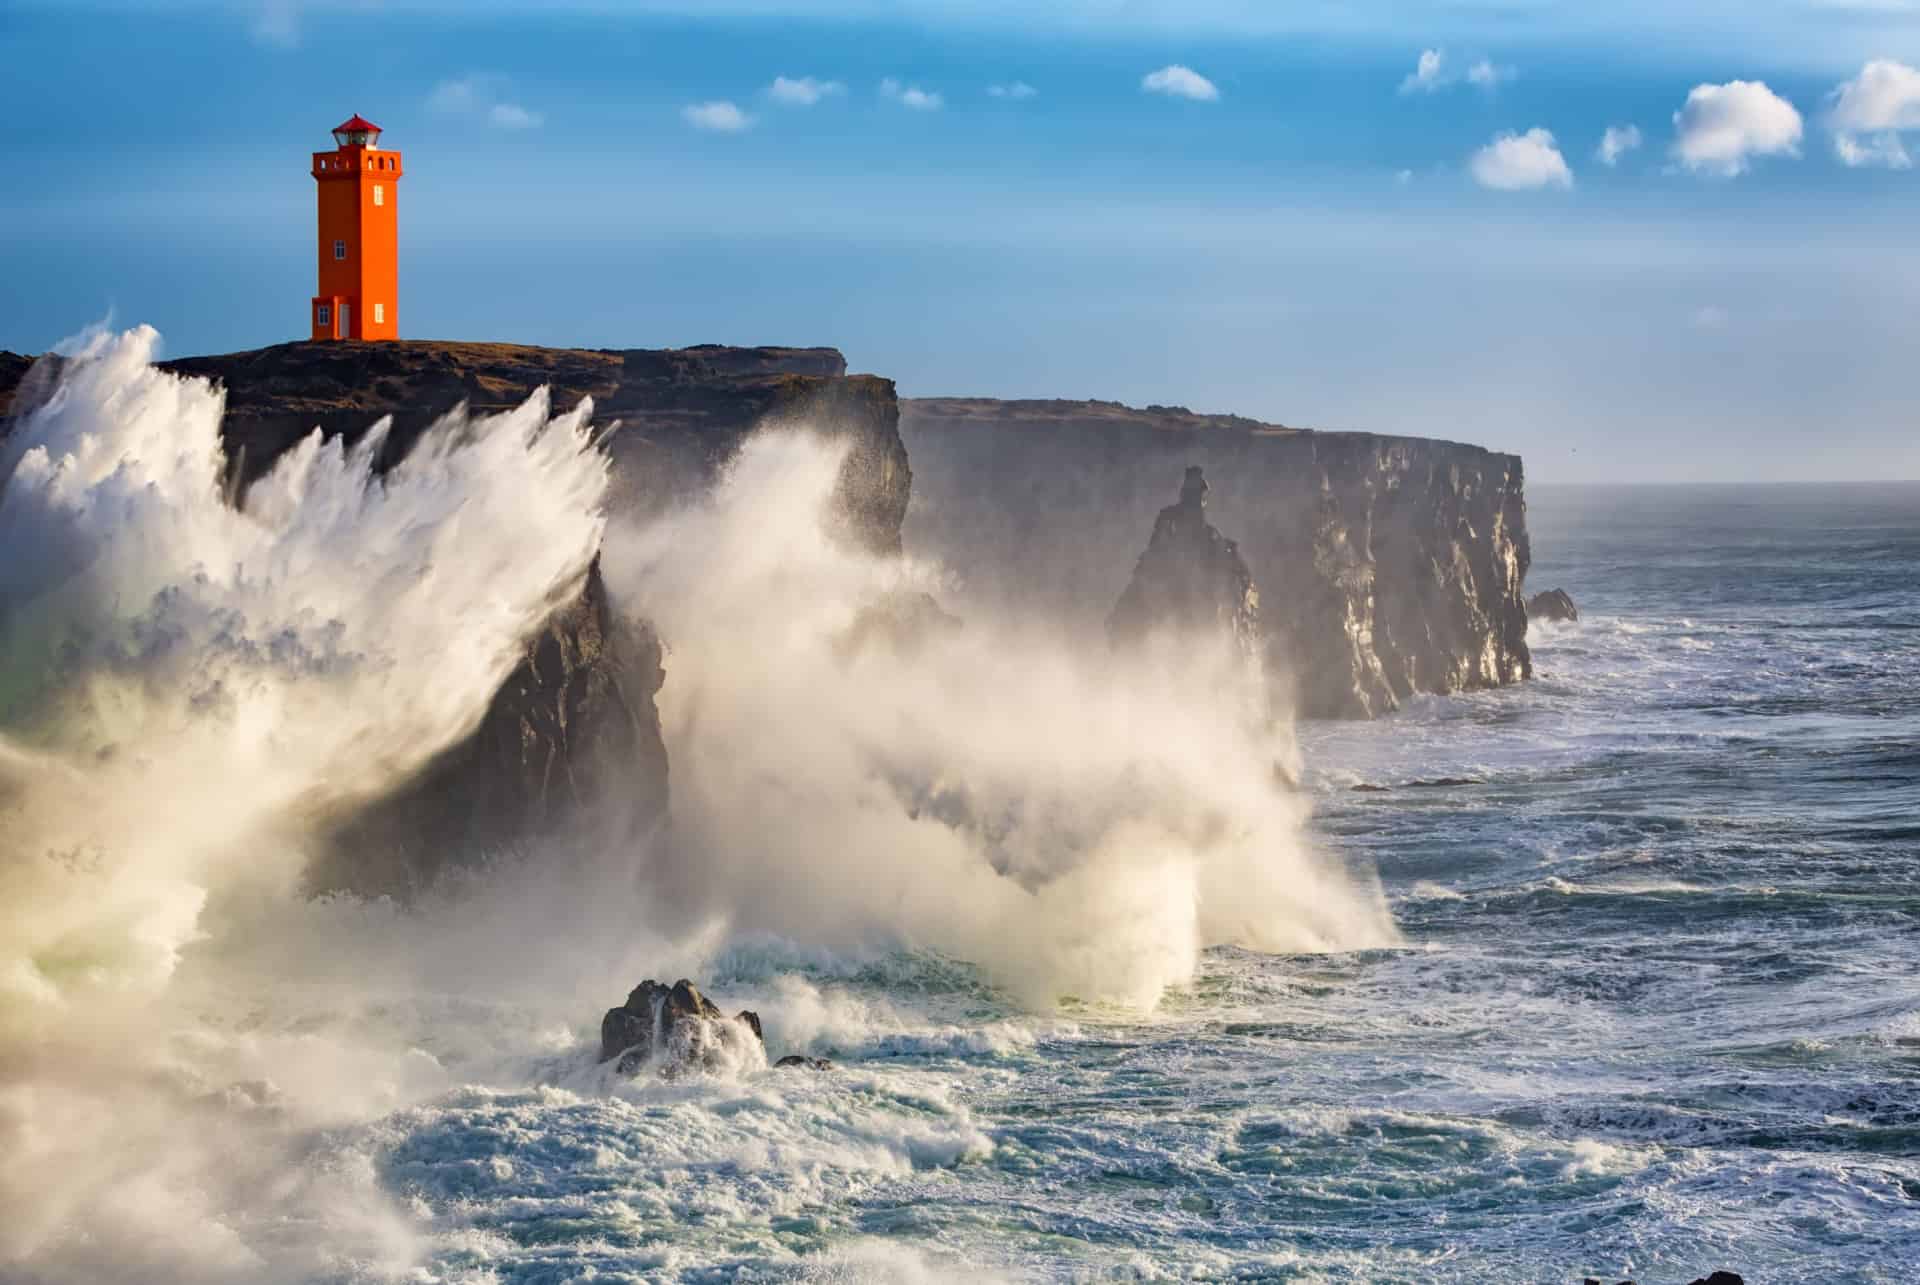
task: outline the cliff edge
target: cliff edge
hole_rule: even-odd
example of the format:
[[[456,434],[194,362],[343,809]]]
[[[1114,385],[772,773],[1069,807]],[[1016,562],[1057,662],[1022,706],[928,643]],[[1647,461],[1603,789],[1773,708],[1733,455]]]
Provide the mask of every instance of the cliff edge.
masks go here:
[[[1390,711],[1414,695],[1496,687],[1531,676],[1522,586],[1530,558],[1521,459],[1462,443],[1361,433],[1319,432],[1172,407],[1131,408],[1109,401],[904,400],[900,427],[917,472],[905,537],[909,548],[941,557],[962,576],[956,610],[1047,613],[1092,631],[1130,580],[1138,530],[1154,521],[1169,479],[1191,464],[1206,470],[1210,520],[1234,534],[1259,591],[1271,671],[1296,694],[1296,712],[1309,717],[1366,718]]]

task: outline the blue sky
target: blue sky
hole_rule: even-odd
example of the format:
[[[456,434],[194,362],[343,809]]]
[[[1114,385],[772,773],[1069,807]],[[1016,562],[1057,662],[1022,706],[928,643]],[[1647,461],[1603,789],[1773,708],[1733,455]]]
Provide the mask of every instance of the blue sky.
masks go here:
[[[401,326],[408,336],[618,347],[706,342],[832,344],[911,395],[1092,396],[1230,410],[1296,424],[1449,437],[1522,452],[1536,481],[1920,478],[1912,357],[1920,338],[1920,170],[1899,167],[1920,136],[1920,6],[1883,0],[1625,3],[1180,0],[896,0],[526,3],[342,0],[338,3],[15,2],[0,9],[1,104],[21,130],[0,200],[0,347],[34,352],[104,316],[158,325],[173,353],[225,351],[298,337],[313,286],[311,153],[340,118],[363,111],[404,151]],[[1612,166],[1596,152],[1615,128]]]

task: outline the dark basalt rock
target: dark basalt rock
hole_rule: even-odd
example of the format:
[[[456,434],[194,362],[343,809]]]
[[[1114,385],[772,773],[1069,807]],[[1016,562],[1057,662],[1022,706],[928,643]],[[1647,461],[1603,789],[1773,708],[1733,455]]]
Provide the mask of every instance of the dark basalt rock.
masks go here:
[[[630,1075],[656,1063],[666,1075],[678,1074],[688,1070],[715,1069],[726,1061],[728,1044],[750,1036],[754,1044],[765,1046],[758,1014],[745,1010],[729,1018],[686,978],[668,986],[649,978],[633,990],[622,1007],[607,1010],[602,1022],[600,1062],[618,1059],[617,1072]]]
[[[891,381],[847,374],[844,359],[832,349],[573,350],[499,344],[402,341],[281,344],[264,349],[162,363],[165,370],[217,380],[228,399],[221,429],[234,495],[266,473],[281,454],[314,430],[355,443],[383,415],[394,419],[378,468],[401,460],[430,423],[463,402],[476,416],[511,409],[544,385],[557,411],[592,396],[596,425],[621,424],[607,445],[615,469],[608,505],[621,516],[647,518],[710,486],[747,435],[762,425],[803,427],[848,444],[833,509],[843,538],[882,555],[898,551],[911,480]],[[611,604],[597,566],[533,638],[474,733],[359,814],[330,820],[337,842],[314,863],[314,889],[406,896],[432,882],[446,866],[507,850],[588,810],[636,835],[666,817],[667,765],[654,698],[661,685],[663,644],[644,620],[645,603]],[[0,426],[52,389],[56,358],[35,371],[30,358],[0,352]],[[907,622],[921,629],[933,614],[921,610]]]
[[[1689,1285],[1745,1285],[1744,1279],[1739,1275],[1730,1271],[1719,1270],[1706,1277],[1696,1279]]]
[[[1237,546],[1207,521],[1205,510],[1208,485],[1199,466],[1187,467],[1178,502],[1161,510],[1146,549],[1107,624],[1109,639],[1118,647],[1134,647],[1162,630],[1181,636],[1226,632],[1249,657],[1258,655],[1263,643],[1259,612],[1260,596]]]
[[[1579,612],[1573,599],[1564,589],[1556,588],[1535,595],[1526,602],[1526,614],[1530,620],[1571,622],[1579,620]]]
[[[817,1071],[828,1071],[833,1069],[834,1064],[828,1059],[795,1054],[791,1054],[782,1057],[774,1064],[776,1069],[807,1069]]]
[[[922,399],[902,403],[902,430],[915,465],[914,499],[905,538],[915,552],[935,555],[964,570],[964,585],[946,604],[961,614],[1041,615],[1090,632],[1100,626],[1132,569],[1138,531],[1160,507],[1168,469],[1196,463],[1207,470],[1209,519],[1232,535],[1261,594],[1269,673],[1306,717],[1366,718],[1394,709],[1413,695],[1495,687],[1531,677],[1522,586],[1530,559],[1521,459],[1458,442],[1346,432],[1317,432],[1173,407],[1134,409],[1107,402]]]
[[[524,645],[521,661],[501,686],[477,729],[387,796],[336,823],[308,875],[315,891],[344,890],[406,899],[430,885],[452,859],[498,851],[558,830],[590,812],[601,828],[598,839],[635,842],[657,826],[668,810],[668,761],[655,697],[665,681],[662,645],[647,622],[622,616],[613,609],[596,559],[580,591]]]

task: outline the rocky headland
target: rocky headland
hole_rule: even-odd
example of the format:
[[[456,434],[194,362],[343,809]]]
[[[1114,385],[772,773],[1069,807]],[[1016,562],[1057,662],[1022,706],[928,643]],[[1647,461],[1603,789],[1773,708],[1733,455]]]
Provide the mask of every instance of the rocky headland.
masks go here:
[[[1219,616],[1295,691],[1300,714],[1347,718],[1380,715],[1415,694],[1500,686],[1531,674],[1522,588],[1529,557],[1520,459],[1459,443],[1357,433],[1321,433],[1162,406],[1136,410],[1105,402],[898,401],[890,380],[852,374],[834,349],[700,347],[674,350],[592,350],[404,340],[390,343],[300,343],[166,363],[168,370],[216,379],[228,392],[224,437],[237,495],[313,428],[353,441],[386,414],[395,422],[382,464],[400,459],[431,421],[463,401],[475,414],[507,410],[544,385],[558,410],[591,395],[597,424],[620,423],[609,442],[617,510],[642,517],[707,489],[749,432],[764,424],[805,424],[849,443],[834,510],[848,540],[871,552],[934,555],[957,575],[957,591],[937,602],[920,594],[870,607],[846,641],[850,650],[880,643],[906,651],[978,610],[1047,615],[1097,638],[1110,622],[1116,638],[1181,614]],[[338,858],[319,867],[318,885],[407,894],[433,879],[447,853],[508,847],[592,805],[639,833],[668,814],[668,761],[655,702],[674,640],[656,637],[642,603],[611,604],[598,568],[533,639],[475,732],[366,813],[340,820]],[[24,357],[0,353],[0,408],[42,395],[47,384]],[[1172,484],[1191,468],[1177,504],[1166,506]]]
[[[1235,539],[1258,591],[1271,671],[1296,693],[1296,711],[1308,717],[1365,718],[1391,711],[1413,695],[1497,687],[1531,676],[1522,587],[1530,559],[1521,460],[1458,442],[1346,432],[1318,432],[1171,407],[1128,408],[1112,402],[919,399],[902,402],[901,430],[917,475],[905,533],[909,547],[943,557],[964,580],[951,606],[964,617],[976,609],[1045,614],[1095,629],[1129,582],[1140,529],[1153,522],[1172,478],[1188,465],[1203,466],[1209,483],[1209,520]]]
[[[846,373],[846,361],[833,349],[699,347],[674,350],[574,350],[491,344],[404,341],[380,343],[299,343],[163,363],[165,370],[214,379],[227,390],[222,434],[237,495],[314,428],[354,443],[383,415],[395,421],[379,466],[399,461],[434,420],[464,402],[475,415],[510,410],[544,385],[557,411],[591,395],[597,425],[620,424],[606,445],[614,463],[610,503],[625,515],[646,517],[707,488],[750,431],[765,424],[804,424],[849,443],[834,507],[848,540],[879,553],[898,552],[911,478],[897,426],[897,400],[890,380]],[[449,852],[503,852],[595,803],[596,820],[642,833],[667,815],[668,765],[655,698],[665,678],[662,642],[645,619],[643,603],[616,612],[596,563],[574,597],[531,639],[476,731],[368,811],[339,821],[329,853],[312,871],[316,888],[408,895],[433,880]],[[0,427],[51,388],[28,357],[0,352]]]

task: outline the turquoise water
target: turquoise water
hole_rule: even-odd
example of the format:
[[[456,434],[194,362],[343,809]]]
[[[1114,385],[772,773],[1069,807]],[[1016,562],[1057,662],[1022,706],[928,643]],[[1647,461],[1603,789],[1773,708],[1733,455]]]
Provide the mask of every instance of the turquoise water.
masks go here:
[[[1761,1282],[1902,1282],[1920,1261],[1920,486],[1875,487],[1539,489],[1532,502],[1536,590],[1563,584],[1582,605],[1582,622],[1534,629],[1538,679],[1520,689],[1420,702],[1374,725],[1312,725],[1301,732],[1319,841],[1380,874],[1406,947],[1339,956],[1271,957],[1222,948],[1150,1018],[1100,1011],[1024,1014],[957,962],[921,953],[851,961],[769,943],[723,952],[707,981],[724,1002],[760,1008],[773,1054],[804,1050],[840,1063],[828,1076],[763,1071],[671,1084],[621,1084],[592,1069],[587,1024],[541,1060],[332,1140],[371,1162],[381,1188],[413,1204],[424,1280],[1203,1279],[1400,1282],[1686,1281],[1722,1266]]]

